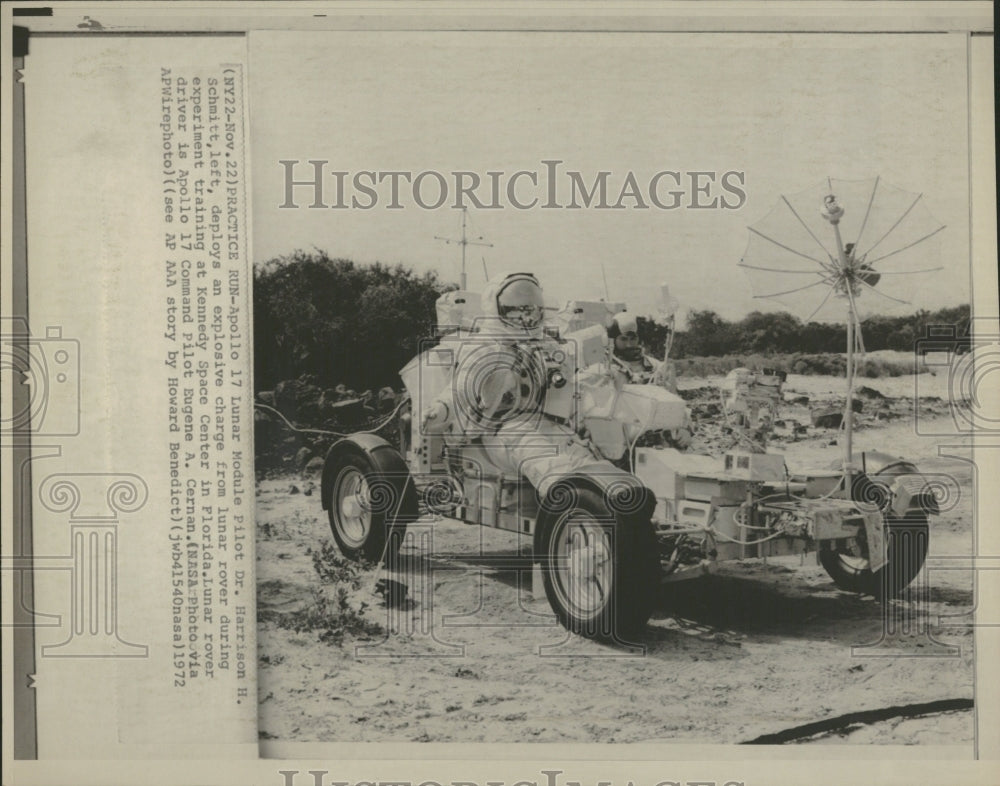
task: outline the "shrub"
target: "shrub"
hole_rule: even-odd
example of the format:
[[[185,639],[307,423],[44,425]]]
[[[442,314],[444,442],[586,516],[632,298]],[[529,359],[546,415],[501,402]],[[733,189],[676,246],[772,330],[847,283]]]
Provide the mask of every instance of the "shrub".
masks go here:
[[[379,624],[365,617],[364,614],[367,604],[362,602],[358,608],[353,607],[347,588],[341,586],[336,588],[332,600],[327,592],[316,588],[312,592],[312,603],[303,609],[286,613],[273,612],[275,620],[280,627],[292,630],[297,633],[319,631],[319,641],[328,644],[341,645],[347,635],[362,638],[370,638],[384,634],[384,628]]]
[[[834,353],[808,354],[763,355],[755,354],[684,358],[672,361],[679,377],[698,377],[723,376],[734,368],[745,367],[753,371],[768,369],[803,375],[846,376],[846,355]],[[867,357],[859,360],[856,371],[857,375],[869,378],[892,377],[918,373],[925,370],[923,361],[919,361],[913,356],[905,354],[900,357]]]
[[[314,551],[311,555],[314,569],[322,584],[343,584],[348,586],[353,590],[358,590],[362,587],[365,574],[371,572],[376,569],[376,565],[366,560],[349,560],[343,556],[339,549],[329,541],[323,541],[319,551]]]
[[[369,605],[357,597],[376,566],[369,562],[356,562],[347,560],[332,543],[326,540],[318,551],[312,553],[313,567],[323,586],[311,590],[311,602],[304,608],[289,612],[269,611],[261,613],[261,619],[275,622],[279,627],[292,630],[297,633],[318,632],[320,642],[340,646],[348,635],[358,638],[371,638],[385,634],[383,626],[365,616]]]
[[[402,265],[392,267],[380,264],[362,266],[345,259],[333,259],[320,251],[313,253],[297,251],[288,256],[274,259],[254,268],[254,343],[255,383],[259,390],[269,390],[279,382],[309,375],[311,383],[325,389],[341,383],[358,390],[398,385],[398,370],[417,353],[420,341],[433,334],[436,298],[453,286],[440,281],[435,273],[418,274]]]

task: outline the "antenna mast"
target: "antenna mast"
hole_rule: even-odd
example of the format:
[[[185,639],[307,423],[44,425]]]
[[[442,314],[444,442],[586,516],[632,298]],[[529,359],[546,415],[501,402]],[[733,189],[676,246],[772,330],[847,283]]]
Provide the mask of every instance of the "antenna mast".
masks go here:
[[[466,247],[470,245],[489,247],[493,247],[493,243],[481,242],[477,242],[483,240],[482,236],[478,236],[473,240],[468,239],[466,234],[467,226],[467,208],[462,206],[462,236],[460,240],[438,236],[433,237],[448,244],[457,244],[461,246],[462,260],[460,283],[461,290],[465,290],[467,286],[466,271]]]

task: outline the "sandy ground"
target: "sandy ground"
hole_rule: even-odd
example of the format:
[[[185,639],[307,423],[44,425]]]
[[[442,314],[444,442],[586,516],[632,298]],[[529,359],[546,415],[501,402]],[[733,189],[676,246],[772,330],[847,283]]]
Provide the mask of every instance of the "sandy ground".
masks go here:
[[[258,625],[260,733],[264,740],[342,742],[413,741],[522,742],[739,742],[852,712],[973,696],[973,637],[962,616],[972,610],[972,577],[968,571],[933,569],[972,552],[971,472],[966,462],[940,454],[939,446],[962,441],[915,434],[912,417],[861,424],[855,444],[907,456],[925,469],[948,476],[958,490],[942,515],[931,518],[930,558],[920,578],[924,602],[882,604],[838,590],[812,556],[724,563],[716,575],[662,587],[651,621],[635,647],[613,647],[573,636],[557,625],[543,594],[532,596],[531,574],[502,563],[525,549],[518,536],[445,519],[422,519],[402,551],[411,596],[403,609],[387,609],[372,591],[377,572],[366,572],[344,601],[389,632],[382,635],[346,637],[340,644],[322,643],[316,631],[295,632],[277,624],[274,617],[308,606],[314,591],[331,592],[319,579],[310,555],[332,539],[314,478],[274,477],[257,482],[257,568],[259,608],[266,619]],[[973,714],[967,710],[852,724],[805,740],[813,744],[972,744]],[[836,432],[818,431],[803,439],[772,447],[785,453],[790,466],[818,466],[839,459]],[[833,378],[791,377],[785,389],[817,397],[841,390]],[[889,396],[913,396],[913,377],[862,381]],[[924,417],[929,426],[946,427],[948,418],[939,408]],[[921,375],[922,396],[940,396]]]

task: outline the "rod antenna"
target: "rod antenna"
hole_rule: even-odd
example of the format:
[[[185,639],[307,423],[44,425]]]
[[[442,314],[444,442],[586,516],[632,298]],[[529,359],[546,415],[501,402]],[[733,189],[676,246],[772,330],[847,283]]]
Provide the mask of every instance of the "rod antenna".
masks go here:
[[[467,287],[466,266],[466,248],[470,245],[488,247],[493,247],[493,243],[482,242],[484,237],[480,236],[470,240],[467,236],[467,208],[462,206],[462,234],[461,239],[450,238],[439,236],[433,237],[448,244],[453,244],[460,245],[461,249],[461,264],[460,289],[464,291]]]

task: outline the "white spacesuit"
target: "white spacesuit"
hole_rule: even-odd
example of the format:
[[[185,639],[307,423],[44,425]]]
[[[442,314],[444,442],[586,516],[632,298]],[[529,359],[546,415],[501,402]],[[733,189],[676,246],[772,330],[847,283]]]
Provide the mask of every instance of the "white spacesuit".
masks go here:
[[[571,381],[561,377],[560,365],[551,361],[566,349],[543,333],[544,303],[541,287],[531,273],[505,274],[491,280],[482,295],[483,318],[478,321],[478,332],[469,336],[458,352],[452,382],[422,414],[422,432],[464,439],[480,438],[490,460],[506,473],[525,476],[543,497],[557,480],[586,465],[592,473],[603,462],[612,473],[614,469],[610,462],[597,458],[587,443],[578,437],[568,420],[554,414],[548,397]]]
[[[659,386],[675,394],[677,390],[675,369],[669,360],[660,361],[644,354],[638,338],[638,326],[636,318],[627,312],[620,312],[613,317],[607,328],[609,342],[607,360],[589,367],[587,373],[593,375],[610,375],[616,388],[620,389],[627,384],[649,384]],[[689,421],[685,425],[663,431],[662,435],[671,446],[684,449],[691,445],[693,437]]]

